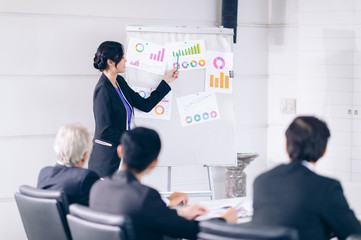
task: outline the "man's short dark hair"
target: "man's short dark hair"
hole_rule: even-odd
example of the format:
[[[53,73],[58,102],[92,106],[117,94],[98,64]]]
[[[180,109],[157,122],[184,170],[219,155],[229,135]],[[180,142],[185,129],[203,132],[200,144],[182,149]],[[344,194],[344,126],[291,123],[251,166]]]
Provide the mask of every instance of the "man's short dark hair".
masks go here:
[[[287,147],[290,158],[294,161],[300,161],[305,160],[311,162],[315,162],[322,157],[325,151],[330,134],[327,124],[323,121],[311,116],[301,116],[294,119],[286,131]]]
[[[121,144],[123,148],[123,160],[127,167],[137,172],[140,172],[144,170],[158,157],[161,147],[161,142],[158,133],[154,130],[142,127],[138,127],[124,133],[121,138]]]

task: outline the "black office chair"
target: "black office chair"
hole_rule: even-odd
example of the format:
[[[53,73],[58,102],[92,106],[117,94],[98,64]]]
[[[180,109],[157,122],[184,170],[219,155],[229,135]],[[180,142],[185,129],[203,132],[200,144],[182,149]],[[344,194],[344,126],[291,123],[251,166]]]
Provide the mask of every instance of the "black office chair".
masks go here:
[[[199,224],[200,231],[198,235],[198,240],[298,240],[298,234],[296,230],[284,227],[257,226],[255,226],[248,224],[228,224],[218,219],[211,219],[213,220],[204,221]]]
[[[345,239],[348,240],[361,240],[361,234],[353,234],[349,236]]]
[[[58,191],[38,189],[27,185],[23,185],[19,187],[19,193],[15,193],[14,195],[22,221],[28,240],[72,240],[66,219],[66,215],[68,212],[68,199],[62,191]]]
[[[134,239],[134,236],[131,224],[130,218],[122,215],[118,215],[105,213],[93,210],[85,206],[77,204],[72,204],[69,208],[70,212],[67,216],[68,221],[73,240],[97,240],[101,239],[112,240],[130,240]]]

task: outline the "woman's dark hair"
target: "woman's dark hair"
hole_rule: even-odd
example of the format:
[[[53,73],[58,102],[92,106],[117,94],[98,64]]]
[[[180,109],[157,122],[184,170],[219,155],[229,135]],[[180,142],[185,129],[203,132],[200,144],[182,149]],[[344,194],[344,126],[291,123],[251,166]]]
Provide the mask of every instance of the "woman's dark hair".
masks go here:
[[[107,63],[107,59],[109,59],[115,62],[115,67],[120,62],[124,55],[124,49],[122,44],[117,42],[111,41],[105,41],[99,46],[95,55],[94,60],[93,66],[97,69],[98,69],[102,72],[104,70],[108,67]]]
[[[294,161],[300,161],[304,160],[312,162],[316,162],[324,154],[330,134],[329,130],[326,123],[314,117],[310,116],[301,116],[294,119],[286,131],[287,147],[290,158]]]
[[[121,144],[123,148],[123,162],[127,165],[128,169],[131,169],[138,173],[144,170],[157,158],[161,148],[161,142],[158,133],[154,130],[142,127],[138,127],[128,131],[124,132],[121,138]]]

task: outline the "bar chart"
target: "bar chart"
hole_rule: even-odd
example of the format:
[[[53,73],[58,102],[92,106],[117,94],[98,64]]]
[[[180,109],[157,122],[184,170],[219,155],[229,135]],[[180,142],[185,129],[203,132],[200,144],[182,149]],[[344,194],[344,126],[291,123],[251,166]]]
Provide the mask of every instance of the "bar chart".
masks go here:
[[[149,59],[161,62],[163,62],[164,58],[165,48],[162,48],[164,49],[158,51],[158,53],[150,53],[150,57]]]
[[[185,56],[190,55],[201,54],[201,50],[200,45],[198,42],[196,45],[189,47],[188,48],[175,51],[173,51],[173,57],[180,56]]]
[[[134,38],[130,38],[128,45],[127,53],[126,57],[127,61],[126,66],[131,68],[138,69],[148,72],[159,74],[164,74],[166,66],[167,55],[166,46]]]
[[[224,73],[225,72],[220,72],[220,77],[215,77],[215,75],[214,74],[210,74],[210,81],[209,86],[212,88],[220,88],[229,89],[229,76]]]
[[[138,68],[139,64],[139,60],[135,61],[131,61],[130,64],[130,65],[137,66]]]

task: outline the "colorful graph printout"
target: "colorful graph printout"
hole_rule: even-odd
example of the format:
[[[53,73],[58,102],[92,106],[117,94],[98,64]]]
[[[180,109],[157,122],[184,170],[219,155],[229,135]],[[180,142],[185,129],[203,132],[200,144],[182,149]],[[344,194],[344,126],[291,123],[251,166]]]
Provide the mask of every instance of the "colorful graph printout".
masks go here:
[[[211,92],[203,92],[195,94],[179,97],[177,99],[177,104],[180,116],[182,126],[189,126],[193,125],[207,122],[215,120],[220,119],[220,116],[216,97],[215,93]]]
[[[166,53],[168,65],[168,69],[177,68],[177,55],[179,56],[178,67],[178,71],[191,70],[200,69],[205,68],[206,64],[205,55],[205,44],[204,40],[197,40],[195,41],[194,40],[190,41],[176,42],[166,44],[166,49],[167,49]]]
[[[225,93],[232,93],[233,83],[232,79],[233,77],[233,53],[229,52],[223,52],[207,51],[206,55],[207,62],[205,87],[206,91],[209,91]]]
[[[151,111],[147,113],[139,110],[135,108],[134,111],[135,117],[146,118],[158,119],[165,120],[169,120],[171,119],[171,115],[172,95],[172,91],[170,91],[159,103],[158,105],[154,107]],[[139,95],[145,98],[149,97],[153,89],[149,88],[135,87],[131,88],[135,91],[139,93]]]
[[[162,75],[165,73],[166,64],[165,57],[166,51],[165,47],[160,45],[142,40],[131,38],[128,44],[128,48],[126,56],[127,60],[126,66]]]

